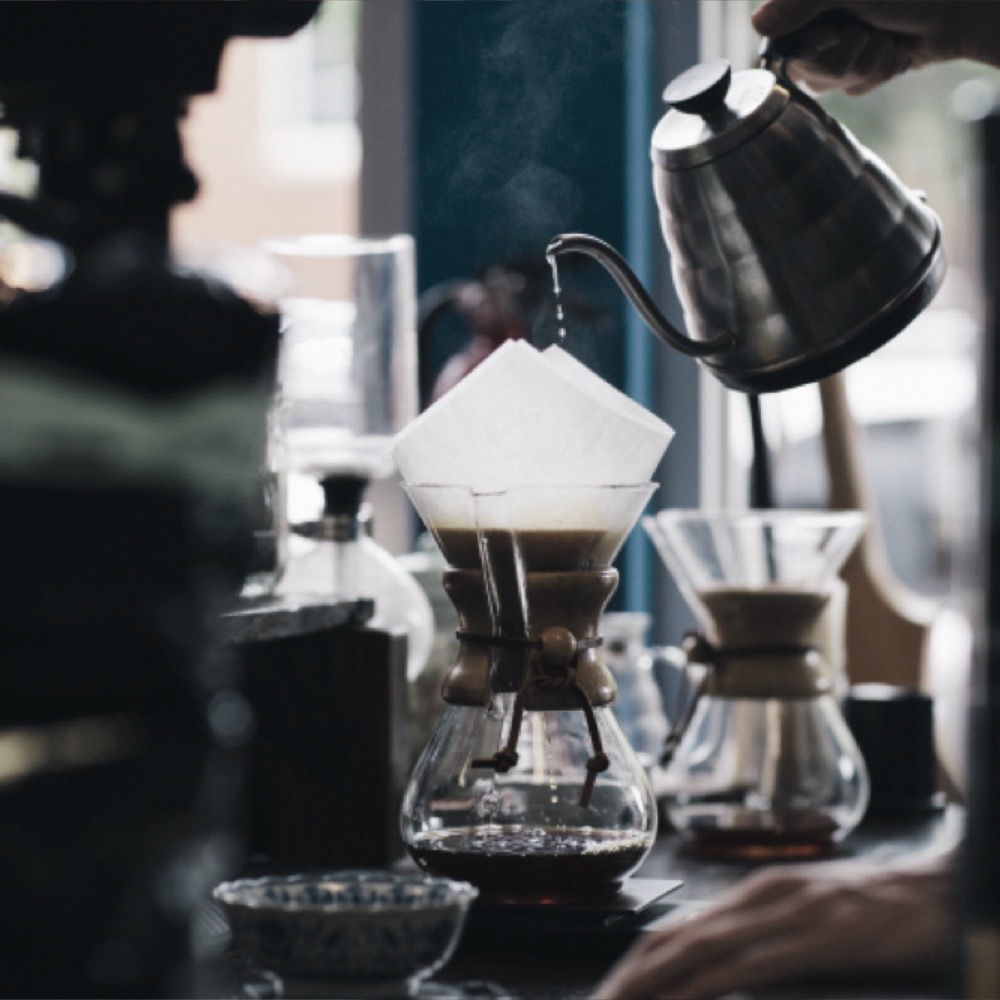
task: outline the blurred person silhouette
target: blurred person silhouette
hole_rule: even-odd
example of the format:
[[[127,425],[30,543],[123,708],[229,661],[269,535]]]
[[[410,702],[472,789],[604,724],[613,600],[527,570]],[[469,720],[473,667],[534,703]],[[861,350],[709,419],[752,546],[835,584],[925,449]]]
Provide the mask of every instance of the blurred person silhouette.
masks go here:
[[[594,993],[597,1000],[699,1000],[791,979],[827,975],[890,973],[914,975],[947,968],[957,925],[954,850],[891,865],[843,861],[766,868],[752,875],[713,905],[650,933],[619,961]],[[816,93],[837,88],[858,96],[908,71],[962,57],[1000,68],[1000,1],[991,0],[766,0],[751,15],[754,29],[765,38],[779,38],[799,31],[798,54],[786,64],[790,77]],[[854,22],[811,23],[831,9],[853,15]]]

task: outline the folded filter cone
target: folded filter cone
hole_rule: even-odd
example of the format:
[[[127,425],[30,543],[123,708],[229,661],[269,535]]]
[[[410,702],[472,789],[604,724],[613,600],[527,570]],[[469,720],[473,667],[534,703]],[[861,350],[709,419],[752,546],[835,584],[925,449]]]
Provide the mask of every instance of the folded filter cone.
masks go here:
[[[456,386],[396,435],[391,452],[404,482],[465,486],[482,492],[522,486],[594,486],[612,483],[644,483],[650,480],[674,433],[671,428],[557,347],[540,352],[521,340],[506,342]]]

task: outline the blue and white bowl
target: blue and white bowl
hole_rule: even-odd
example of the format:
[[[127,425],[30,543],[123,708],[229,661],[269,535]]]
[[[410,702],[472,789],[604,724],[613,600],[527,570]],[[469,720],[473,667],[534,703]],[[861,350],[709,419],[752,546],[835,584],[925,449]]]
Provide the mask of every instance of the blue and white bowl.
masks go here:
[[[225,882],[216,887],[212,894],[228,915],[235,946],[257,965],[288,980],[339,983],[348,990],[368,984],[367,996],[405,984],[408,990],[446,963],[455,949],[471,903],[479,892],[469,884],[419,875],[408,876],[376,871],[348,871],[325,874],[274,876]]]

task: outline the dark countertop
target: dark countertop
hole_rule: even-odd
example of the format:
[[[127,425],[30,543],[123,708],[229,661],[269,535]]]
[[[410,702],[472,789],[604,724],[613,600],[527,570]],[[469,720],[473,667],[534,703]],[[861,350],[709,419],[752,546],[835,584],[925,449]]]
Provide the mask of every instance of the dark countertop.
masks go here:
[[[951,808],[911,818],[883,818],[866,820],[841,844],[834,860],[855,859],[878,862],[893,861],[931,849],[942,849],[959,841],[965,813],[958,807]],[[681,878],[685,884],[670,896],[672,902],[714,900],[743,876],[759,869],[761,865],[706,860],[692,857],[685,850],[679,838],[671,832],[660,836],[638,874],[651,878]]]
[[[642,930],[607,929],[583,922],[577,927],[563,925],[549,931],[528,921],[511,921],[511,927],[485,926],[471,918],[459,950],[448,966],[433,977],[433,982],[447,987],[481,980],[501,986],[504,994],[518,1000],[581,1000],[588,997],[610,967]],[[662,834],[636,876],[651,879],[682,880],[683,884],[664,898],[657,911],[666,916],[716,899],[759,865],[701,860],[690,856],[675,833]],[[866,820],[842,845],[835,858],[883,862],[895,861],[933,849],[943,849],[959,841],[964,814],[957,807],[945,811],[907,819]],[[781,989],[733,994],[739,1000],[936,1000],[952,995],[953,987],[943,977],[936,981],[924,977],[911,981],[866,981],[797,983]]]
[[[338,601],[305,595],[298,595],[242,601],[219,617],[222,636],[227,642],[246,643],[277,639],[351,625],[362,625],[373,617],[375,603],[370,599]]]

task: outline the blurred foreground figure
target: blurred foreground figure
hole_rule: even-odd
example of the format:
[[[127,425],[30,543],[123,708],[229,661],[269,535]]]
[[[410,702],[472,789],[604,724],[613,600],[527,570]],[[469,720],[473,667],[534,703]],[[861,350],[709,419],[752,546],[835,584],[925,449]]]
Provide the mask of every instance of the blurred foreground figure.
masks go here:
[[[184,159],[178,127],[190,96],[212,92],[223,50],[231,35],[286,35],[309,20],[317,4],[239,1],[186,4],[0,3],[0,124],[17,132],[17,156],[33,162],[38,182],[30,197],[0,189],[0,215],[33,236],[20,251],[3,237],[0,248],[24,267],[0,270],[0,566],[0,941],[0,995],[14,997],[140,997],[223,995],[206,977],[213,932],[200,915],[211,886],[240,862],[236,814],[242,756],[254,723],[237,684],[236,664],[216,635],[219,614],[238,594],[252,548],[252,519],[279,343],[279,315],[219,282],[174,264],[169,245],[171,211],[196,193],[197,181]],[[60,264],[34,276],[30,265],[40,254]]]

